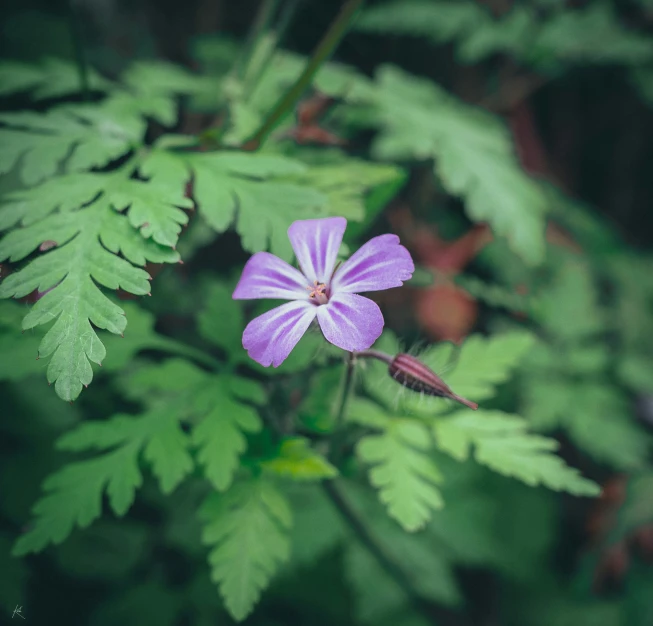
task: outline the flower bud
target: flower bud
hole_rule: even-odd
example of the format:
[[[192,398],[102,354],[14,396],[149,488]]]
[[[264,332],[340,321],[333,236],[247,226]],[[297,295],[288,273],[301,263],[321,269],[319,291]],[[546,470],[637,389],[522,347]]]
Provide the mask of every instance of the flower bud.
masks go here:
[[[390,363],[388,370],[391,377],[404,386],[414,391],[428,395],[447,398],[460,403],[474,410],[478,408],[477,404],[455,394],[451,390],[438,375],[415,357],[402,353],[395,356]]]

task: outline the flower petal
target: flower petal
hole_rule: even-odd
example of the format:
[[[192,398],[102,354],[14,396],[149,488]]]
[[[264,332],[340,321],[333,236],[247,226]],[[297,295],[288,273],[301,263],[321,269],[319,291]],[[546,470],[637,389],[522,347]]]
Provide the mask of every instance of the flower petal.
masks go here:
[[[283,260],[268,252],[258,252],[249,259],[244,268],[240,279],[233,294],[233,299],[254,299],[267,298],[297,300],[308,300],[310,294],[306,288],[310,284],[302,274]]]
[[[382,290],[401,286],[403,282],[410,279],[414,270],[414,264],[408,250],[403,246],[399,244],[399,237],[391,233],[373,238],[365,244],[344,263],[337,271],[331,283],[331,292],[355,293]]]
[[[291,244],[303,273],[311,283],[316,280],[327,284],[331,276],[346,227],[347,221],[343,216],[330,218],[294,221],[288,229],[288,234]]]
[[[384,324],[383,316],[377,304],[367,298],[353,294],[339,293],[331,297],[328,304],[317,307],[317,317],[322,331],[326,339],[331,343],[343,349],[350,351],[364,350],[370,347],[381,334]]]
[[[244,330],[243,337],[243,345],[251,358],[267,368],[271,363],[275,368],[284,361],[301,338],[316,315],[318,307],[309,302],[297,301],[287,303],[275,308],[251,321]]]

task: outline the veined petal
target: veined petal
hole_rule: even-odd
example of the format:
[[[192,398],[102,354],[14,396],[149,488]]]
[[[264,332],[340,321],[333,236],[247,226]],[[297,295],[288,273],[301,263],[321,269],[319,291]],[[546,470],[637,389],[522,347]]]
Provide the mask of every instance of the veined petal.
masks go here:
[[[318,307],[306,301],[297,301],[284,304],[252,320],[245,329],[243,335],[243,345],[251,358],[267,368],[271,363],[275,368],[284,361],[301,338],[316,315]]]
[[[369,348],[382,333],[384,322],[381,311],[376,303],[369,299],[355,294],[338,293],[330,298],[328,304],[317,307],[317,316],[322,331],[326,339],[331,343],[347,351],[357,351]]]
[[[337,271],[331,283],[331,293],[343,292],[348,293],[357,293],[381,290],[401,286],[403,282],[410,279],[414,270],[414,264],[408,250],[403,246],[399,244],[399,237],[392,234],[385,234],[372,239],[365,244],[344,263]]]
[[[256,299],[267,298],[297,300],[308,300],[309,291],[305,288],[310,284],[300,272],[281,259],[268,252],[258,252],[249,259],[244,268],[240,279],[233,294],[233,299]]]
[[[347,221],[342,217],[334,217],[330,218],[294,221],[288,229],[288,234],[291,244],[303,273],[308,278],[310,283],[316,280],[319,282],[328,283],[334,267],[338,251],[341,244]]]

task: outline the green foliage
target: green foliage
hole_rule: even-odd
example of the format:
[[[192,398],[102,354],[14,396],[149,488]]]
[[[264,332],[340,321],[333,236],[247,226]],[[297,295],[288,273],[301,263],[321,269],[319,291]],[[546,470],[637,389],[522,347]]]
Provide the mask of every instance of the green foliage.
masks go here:
[[[353,66],[324,63],[302,97],[323,93],[334,99],[316,123],[342,140],[337,149],[298,140],[291,110],[261,148],[245,144],[305,67],[306,58],[277,48],[293,3],[263,3],[270,10],[245,45],[223,38],[202,38],[194,49],[205,75],[162,61],[135,61],[123,69],[106,60],[115,82],[88,68],[88,94],[78,67],[63,61],[0,63],[0,164],[1,296],[26,300],[0,303],[0,379],[3,394],[2,449],[0,500],[0,604],[6,611],[40,593],[42,576],[29,577],[29,563],[8,556],[39,552],[53,594],[87,580],[94,586],[76,619],[91,624],[213,624],[232,619],[268,626],[270,621],[425,626],[439,605],[457,610],[453,620],[521,624],[651,624],[650,569],[637,553],[619,553],[637,542],[642,551],[652,517],[648,407],[638,400],[652,391],[651,255],[627,247],[612,224],[593,209],[525,175],[503,122],[436,85],[432,78],[500,112],[527,104],[523,91],[571,72],[569,82],[550,85],[553,99],[574,80],[627,79],[648,102],[653,45],[642,27],[648,0],[625,7],[606,1],[571,7],[559,0],[532,0],[504,11],[470,0],[414,0],[377,4],[363,12],[360,30],[424,37],[454,50],[429,65],[411,63],[411,50],[401,48],[403,72],[371,57],[364,67],[381,67],[373,81]],[[241,347],[245,323],[275,304],[234,302],[232,292],[247,254],[268,249],[291,262],[287,228],[296,219],[342,215],[349,220],[340,260],[371,236],[395,228],[421,268],[406,290],[377,294],[387,325],[400,330],[401,340],[387,329],[373,348],[394,356],[427,330],[418,290],[453,280],[488,307],[479,307],[477,325],[462,343],[427,345],[419,355],[455,392],[482,405],[478,411],[412,392],[389,378],[387,363],[356,357],[352,396],[339,416],[343,352],[326,342],[315,324],[279,369],[262,368]],[[488,223],[496,237],[458,274],[436,242],[460,237],[468,226],[455,207],[461,205],[472,222]],[[593,496],[601,489],[558,456],[559,443],[545,432],[565,435],[564,457],[593,477],[607,478],[605,499],[596,506],[561,495]],[[560,137],[546,97],[532,102],[553,155]],[[103,364],[97,383],[72,406],[56,401],[42,379],[44,369],[59,396],[72,402],[93,376],[92,362]],[[625,500],[606,514],[613,485],[608,470],[627,472]],[[607,600],[597,597],[607,570],[620,575],[620,589]],[[583,180],[569,181],[568,189],[586,189],[602,152],[583,165]],[[484,65],[462,75],[449,59]],[[270,603],[249,616],[274,579]],[[597,129],[590,115],[574,133]],[[386,216],[382,211],[401,189],[402,195]],[[17,112],[7,109],[31,101],[38,105]],[[565,553],[565,573],[551,555]]]
[[[3,145],[0,161],[0,173],[6,173],[19,164],[22,180],[27,185],[33,185],[60,172],[60,166],[67,172],[77,172],[106,165],[139,145],[145,132],[145,121],[142,117],[137,99],[116,95],[97,105],[63,105],[44,113],[21,112],[0,114],[0,122],[6,126],[0,129],[0,139]]]
[[[230,375],[216,375],[205,372],[184,360],[172,359],[159,366],[146,367],[130,376],[125,383],[127,392],[135,397],[147,399],[150,393],[171,394],[164,404],[178,419],[182,416],[192,420],[191,442],[197,449],[197,460],[204,469],[204,475],[218,491],[225,491],[230,485],[239,464],[239,458],[246,449],[245,434],[258,432],[263,426],[254,405],[264,403],[265,394],[260,385],[254,381]]]
[[[0,95],[6,95],[24,91],[30,91],[30,95],[36,100],[59,97],[79,92],[80,88],[79,70],[76,65],[57,58],[46,58],[38,65],[29,64],[15,61],[3,61],[0,65]],[[89,68],[87,79],[91,90],[106,90],[112,88],[113,84],[94,70],[93,68]]]
[[[309,441],[304,438],[294,437],[283,440],[279,446],[277,453],[270,459],[264,461],[259,464],[264,470],[281,477],[287,477],[297,481],[317,481],[334,477],[338,475],[338,470],[322,456],[310,448]]]
[[[20,203],[24,227],[7,234],[0,243],[0,259],[21,260],[38,248],[47,250],[22,269],[6,278],[0,286],[0,297],[22,297],[37,289],[42,295],[23,320],[23,329],[27,330],[39,325],[55,321],[39,345],[39,358],[52,355],[47,372],[49,382],[54,382],[57,395],[66,400],[74,400],[92,379],[91,361],[101,365],[107,352],[91,324],[121,335],[128,324],[123,310],[104,295],[97,284],[142,295],[150,292],[149,273],[135,266],[144,266],[146,261],[171,262],[179,260],[176,252],[140,236],[130,225],[126,216],[115,211],[112,205],[111,191],[98,196],[103,184],[115,185],[118,174],[108,177],[95,174],[73,174],[48,181],[42,186],[13,194],[11,202]],[[75,189],[72,198],[64,196],[67,189]],[[10,214],[14,204],[3,207],[5,214]],[[44,242],[51,242],[52,249],[43,248]]]
[[[517,161],[511,139],[501,123],[486,113],[458,102],[432,83],[412,76],[394,67],[386,66],[377,72],[377,88],[371,101],[379,108],[381,133],[373,145],[373,154],[379,158],[397,160],[434,159],[436,174],[448,192],[464,199],[467,212],[471,220],[488,222],[496,234],[507,238],[513,250],[530,264],[541,262],[544,254],[544,217],[546,198],[540,187],[522,171]]]
[[[598,295],[594,280],[586,265],[567,259],[565,265],[557,268],[548,287],[541,292],[533,312],[549,335],[549,341],[540,343],[532,353],[524,372],[524,413],[536,429],[546,431],[563,428],[578,446],[597,460],[620,469],[633,469],[645,465],[651,446],[651,439],[634,420],[629,411],[629,402],[622,390],[615,386],[610,373],[610,353],[602,337],[608,327],[608,313],[598,302]]]
[[[370,482],[378,491],[380,501],[387,506],[389,515],[398,521],[405,530],[412,532],[421,528],[431,518],[432,510],[441,508],[444,504],[439,490],[436,486],[442,479],[437,467],[429,454],[432,446],[427,427],[416,420],[394,418],[372,403],[359,400],[350,408],[350,419],[362,424],[383,429],[382,435],[366,435],[358,441],[357,453],[361,461],[371,465]]]
[[[93,459],[68,464],[45,481],[43,487],[47,494],[33,507],[36,519],[32,528],[20,538],[15,547],[15,553],[19,555],[42,550],[48,543],[61,543],[71,532],[75,525],[84,528],[100,516],[102,494],[106,490],[112,510],[119,516],[124,515],[133,502],[136,488],[142,485],[142,477],[138,464],[140,453],[149,462],[164,492],[171,492],[192,468],[192,461],[187,450],[189,440],[179,427],[178,408],[168,404],[152,410],[137,418],[120,414],[105,422],[88,422],[59,439],[57,445],[60,449],[74,451],[98,450],[107,452]]]
[[[466,340],[458,353],[453,344],[447,343],[429,348],[419,355],[420,360],[437,373],[440,372],[448,386],[456,393],[473,401],[479,402],[493,397],[496,392],[496,386],[507,381],[525,356],[533,346],[535,339],[531,333],[521,330],[517,330],[497,335],[486,337],[474,334]],[[450,406],[444,404],[441,399],[423,398],[416,394],[405,394],[402,400],[407,410],[416,411],[423,415],[430,415],[448,410]]]
[[[243,620],[249,613],[281,563],[288,559],[290,543],[288,533],[292,525],[292,515],[287,501],[271,482],[264,479],[249,479],[235,484],[225,495],[213,494],[203,503],[200,513],[205,522],[203,541],[207,544],[213,546],[209,554],[212,579],[218,584],[227,609],[236,620]]]
[[[477,411],[463,410],[434,422],[433,429],[438,448],[461,460],[468,458],[472,443],[475,447],[474,458],[480,463],[499,473],[516,478],[532,486],[541,484],[555,490],[564,490],[577,495],[598,495],[601,491],[596,484],[580,476],[577,470],[569,468],[562,459],[553,453],[559,446],[555,440],[527,433],[527,422],[517,416],[505,414],[499,411]]]
[[[465,63],[475,63],[492,55],[509,54],[523,63],[541,70],[559,71],[561,66],[574,63],[615,63],[632,64],[650,61],[653,56],[653,45],[644,33],[633,32],[620,22],[611,2],[593,2],[584,7],[560,11],[555,2],[536,7],[529,3],[512,7],[498,18],[493,16],[489,8],[470,0],[411,0],[407,2],[387,2],[367,10],[357,24],[357,28],[370,32],[422,37],[436,44],[455,42],[458,61]]]
[[[324,196],[312,189],[279,179],[305,171],[299,162],[279,156],[241,152],[218,152],[208,153],[178,152],[155,148],[144,161],[141,171],[154,182],[170,180],[180,183],[188,179],[193,171],[193,196],[199,206],[201,214],[208,224],[219,233],[224,232],[235,221],[236,231],[241,235],[243,247],[252,253],[270,248],[274,254],[290,261],[292,253],[286,233],[287,228],[295,220],[322,216],[326,200]]]

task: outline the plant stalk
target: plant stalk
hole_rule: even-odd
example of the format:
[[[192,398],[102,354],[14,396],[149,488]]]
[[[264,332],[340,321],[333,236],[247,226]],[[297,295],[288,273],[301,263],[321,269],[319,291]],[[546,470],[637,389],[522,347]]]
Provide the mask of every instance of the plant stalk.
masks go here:
[[[335,418],[333,434],[330,441],[328,458],[335,466],[340,459],[346,410],[350,395],[353,388],[355,362],[354,353],[348,352],[347,355],[346,365],[339,403]]]
[[[385,550],[382,544],[373,537],[363,520],[350,505],[339,486],[337,479],[323,481],[322,485],[327,495],[341,516],[354,533],[363,546],[367,549],[380,566],[397,584],[404,592],[415,610],[423,615],[430,623],[433,619],[433,611],[429,602],[419,595],[402,569]]]
[[[250,139],[242,147],[247,150],[257,150],[276,127],[294,108],[297,102],[309,85],[317,72],[323,64],[331,55],[347,31],[354,16],[362,5],[364,0],[347,0],[314,51],[302,73],[291,87],[278,102],[264,121],[262,125]]]

